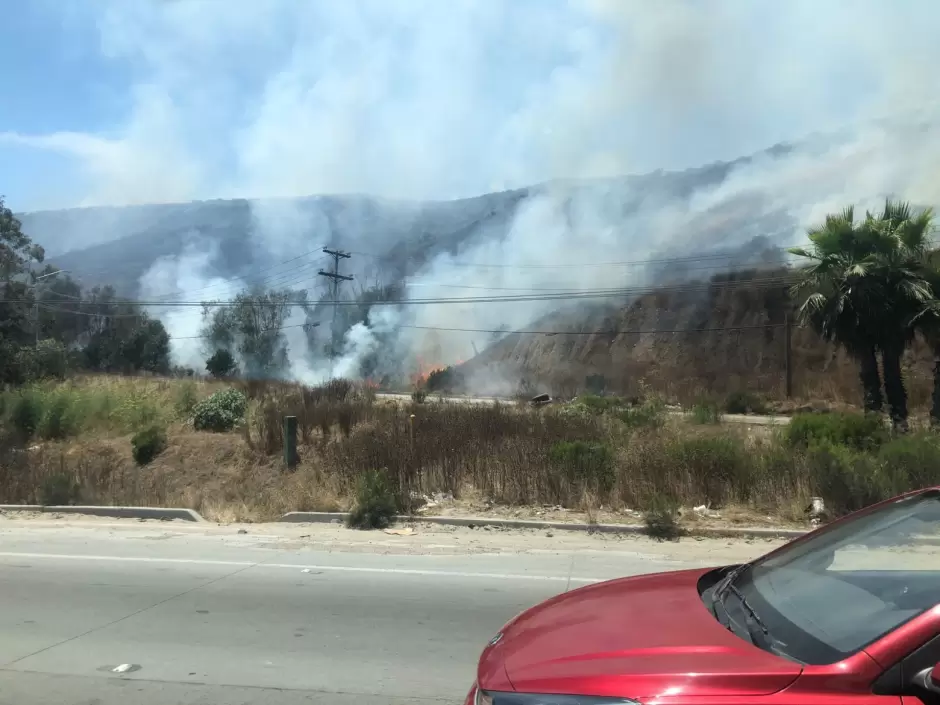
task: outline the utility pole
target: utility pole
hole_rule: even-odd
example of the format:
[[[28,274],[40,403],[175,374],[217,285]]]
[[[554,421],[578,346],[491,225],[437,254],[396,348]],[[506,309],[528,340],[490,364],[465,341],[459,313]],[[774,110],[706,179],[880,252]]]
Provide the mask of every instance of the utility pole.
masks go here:
[[[38,281],[63,273],[67,273],[68,270],[57,270],[34,278],[34,284],[29,288],[33,289],[34,295],[34,327],[35,339],[34,346],[38,348],[40,333],[40,311],[39,300]]]
[[[333,302],[333,308],[331,332],[330,359],[330,377],[333,378],[333,364],[336,356],[338,339],[337,320],[339,286],[342,281],[352,281],[355,277],[339,274],[339,264],[341,259],[348,259],[352,256],[349,253],[324,247],[323,252],[333,258],[333,264],[332,271],[319,270],[318,274],[331,279],[331,298]]]
[[[793,394],[792,345],[792,317],[789,309],[785,314],[785,393],[787,399],[791,399]]]

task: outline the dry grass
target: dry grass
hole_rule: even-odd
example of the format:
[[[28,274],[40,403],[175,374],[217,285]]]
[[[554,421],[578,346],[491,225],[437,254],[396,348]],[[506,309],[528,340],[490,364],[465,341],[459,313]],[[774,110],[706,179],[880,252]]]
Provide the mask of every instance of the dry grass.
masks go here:
[[[252,398],[244,427],[230,434],[196,433],[188,423],[179,399],[203,398],[221,385],[160,380],[83,379],[37,391],[47,400],[68,393],[76,400],[97,398],[104,413],[87,415],[79,439],[29,441],[32,449],[10,442],[0,449],[0,503],[41,503],[53,487],[70,492],[66,501],[118,505],[188,506],[216,521],[259,521],[300,510],[334,511],[349,508],[360,478],[375,470],[387,473],[403,511],[418,509],[417,498],[438,493],[454,497],[457,503],[482,500],[498,507],[556,507],[579,511],[591,521],[619,512],[664,506],[721,508],[725,515],[772,516],[788,522],[799,521],[811,495],[832,496],[835,506],[848,508],[930,477],[939,455],[932,438],[916,439],[885,457],[841,448],[827,454],[792,445],[771,430],[760,434],[722,424],[698,425],[666,417],[657,404],[649,414],[625,414],[622,408],[593,409],[585,405],[536,409],[506,405],[418,404],[376,403],[371,392],[344,383],[315,389],[283,384],[255,385],[244,390]],[[131,456],[130,438],[134,423],[155,416],[166,423],[168,447],[146,468],[137,468]],[[300,465],[290,472],[283,463],[281,423],[285,414],[298,417]],[[898,463],[911,465],[903,475],[893,469]],[[116,409],[132,410],[123,418]]]

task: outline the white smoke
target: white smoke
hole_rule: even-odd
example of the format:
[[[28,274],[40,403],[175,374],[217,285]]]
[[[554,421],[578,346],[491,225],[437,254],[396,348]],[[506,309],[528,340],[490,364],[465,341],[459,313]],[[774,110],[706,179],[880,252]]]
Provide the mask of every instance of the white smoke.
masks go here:
[[[936,114],[927,112],[927,130],[885,126],[877,119],[927,110],[939,55],[940,6],[928,0],[793,0],[775,4],[736,0],[465,0],[325,0],[234,3],[222,10],[213,0],[105,0],[80,6],[100,28],[100,50],[133,75],[132,107],[118,124],[97,133],[0,134],[0,152],[10,142],[72,155],[85,177],[76,202],[122,204],[199,198],[252,197],[253,252],[263,267],[294,258],[324,243],[376,256],[393,248],[391,229],[350,205],[354,227],[337,223],[334,211],[284,198],[317,194],[363,194],[416,201],[474,195],[497,189],[543,184],[523,200],[507,232],[480,238],[410,274],[409,298],[453,298],[646,285],[649,274],[640,266],[596,264],[689,254],[767,233],[782,245],[797,242],[807,226],[850,203],[871,207],[888,194],[927,204],[940,202],[934,171],[940,151]],[[401,344],[414,355],[440,350],[441,363],[468,358],[489,334],[421,330],[427,328],[521,329],[560,304],[546,301],[411,306]],[[173,261],[158,261],[140,284],[152,296],[203,290],[214,283],[211,250],[188,248]],[[622,175],[691,167],[755,153],[780,142],[833,131],[788,151],[762,155],[697,188],[677,186],[662,175],[639,186]],[[352,370],[377,347],[378,326],[390,325],[377,312],[368,327],[350,330],[337,368]],[[300,328],[287,328],[297,378],[318,380],[329,371]],[[194,358],[194,310],[162,312],[181,360]],[[316,261],[302,259],[271,274],[274,285],[310,288],[317,277]],[[368,259],[360,253],[349,266],[360,276]],[[336,241],[353,230],[357,241]]]

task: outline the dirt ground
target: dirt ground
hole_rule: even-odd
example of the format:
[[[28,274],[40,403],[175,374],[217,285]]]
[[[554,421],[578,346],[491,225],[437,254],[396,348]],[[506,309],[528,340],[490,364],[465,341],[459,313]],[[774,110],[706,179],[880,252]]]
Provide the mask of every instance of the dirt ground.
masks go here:
[[[666,560],[727,564],[753,559],[785,543],[777,539],[720,539],[684,538],[675,542],[660,542],[641,535],[588,534],[580,532],[454,527],[418,523],[393,529],[402,533],[351,530],[337,524],[301,524],[279,523],[255,524],[199,524],[181,521],[127,520],[71,515],[6,512],[0,515],[0,535],[17,529],[68,528],[114,532],[154,533],[158,535],[191,534],[214,536],[251,535],[256,543],[259,537],[269,540],[272,547],[295,548],[306,547],[332,551],[408,555],[456,555],[509,553],[582,552],[626,553]]]

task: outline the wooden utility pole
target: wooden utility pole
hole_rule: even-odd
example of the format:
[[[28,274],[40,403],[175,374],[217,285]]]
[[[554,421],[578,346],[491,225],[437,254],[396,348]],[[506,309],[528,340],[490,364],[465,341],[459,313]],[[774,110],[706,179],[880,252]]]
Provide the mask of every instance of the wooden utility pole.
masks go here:
[[[787,399],[792,399],[793,391],[792,349],[792,318],[791,314],[788,310],[785,314],[785,394]]]
[[[319,275],[329,278],[331,282],[331,298],[333,302],[330,354],[330,377],[333,377],[333,363],[336,357],[338,344],[337,315],[338,308],[339,286],[342,281],[352,281],[355,277],[339,274],[339,263],[341,259],[348,259],[352,256],[349,253],[324,247],[323,252],[332,257],[333,261],[332,271],[319,270]]]

